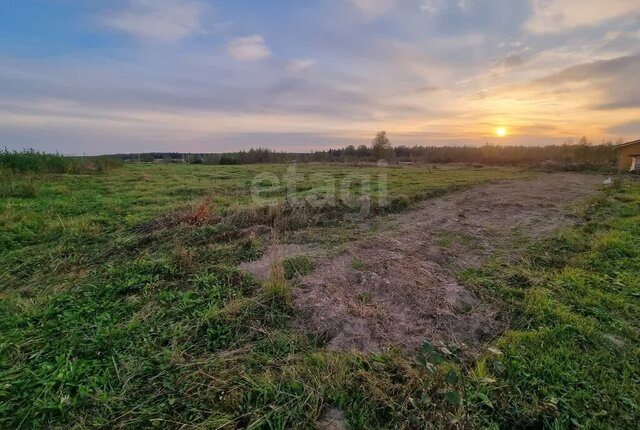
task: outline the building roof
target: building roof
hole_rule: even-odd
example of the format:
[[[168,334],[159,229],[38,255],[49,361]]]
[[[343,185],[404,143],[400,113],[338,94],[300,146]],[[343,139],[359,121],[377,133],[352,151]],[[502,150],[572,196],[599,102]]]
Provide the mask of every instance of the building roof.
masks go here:
[[[615,146],[616,150],[617,149],[629,146],[636,144],[640,144],[640,139],[636,140],[620,144]]]

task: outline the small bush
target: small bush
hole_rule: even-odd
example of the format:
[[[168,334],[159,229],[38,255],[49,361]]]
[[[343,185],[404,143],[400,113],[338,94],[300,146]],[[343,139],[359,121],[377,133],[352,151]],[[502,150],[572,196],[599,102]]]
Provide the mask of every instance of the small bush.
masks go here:
[[[393,213],[397,213],[407,209],[410,205],[410,201],[408,197],[404,196],[399,196],[392,199],[385,207],[386,212]]]

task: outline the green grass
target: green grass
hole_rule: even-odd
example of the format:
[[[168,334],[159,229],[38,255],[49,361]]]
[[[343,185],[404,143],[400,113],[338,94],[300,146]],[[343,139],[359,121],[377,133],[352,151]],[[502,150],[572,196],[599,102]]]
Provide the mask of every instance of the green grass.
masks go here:
[[[353,259],[351,263],[352,268],[356,269],[357,270],[363,270],[365,266],[364,262],[361,260],[357,259]]]
[[[284,275],[287,280],[290,280],[296,277],[300,276],[304,276],[314,271],[315,265],[313,259],[308,256],[302,255],[300,256],[295,256],[287,258],[283,261],[284,267]]]
[[[509,428],[635,428],[640,417],[640,212],[640,182],[630,180],[621,189],[624,199],[610,196],[595,202],[584,213],[583,222],[551,239],[535,244],[522,260],[513,265],[498,265],[469,271],[462,276],[480,292],[497,297],[506,311],[512,318],[512,328],[496,344],[504,355],[499,357],[489,354],[480,359],[470,381],[473,418],[476,425]]]
[[[260,257],[270,238],[224,235],[225,224],[183,223],[164,228],[146,228],[168,212],[210,201],[212,213],[223,216],[252,209],[250,185],[256,173],[284,174],[287,165],[243,166],[128,165],[107,174],[33,176],[36,196],[0,196],[0,428],[144,428],[148,427],[253,428],[312,428],[327,404],[344,409],[351,428],[419,428],[425,425],[499,426],[553,424],[563,427],[573,420],[589,428],[630,427],[638,416],[638,214],[640,210],[640,185],[629,182],[612,197],[589,208],[580,226],[532,249],[524,264],[483,268],[463,275],[482,294],[501,298],[508,313],[517,316],[513,330],[497,342],[504,356],[482,355],[474,365],[461,362],[453,348],[427,347],[415,358],[392,351],[370,356],[327,351],[322,340],[303,334],[290,325],[293,311],[286,286],[275,291],[236,269],[238,263]],[[434,170],[387,168],[389,197],[407,202],[394,210],[401,210],[417,200],[491,180],[524,176],[514,169]],[[320,171],[345,178],[353,167],[310,165],[297,168],[302,177],[297,195],[309,198],[319,183],[309,176]],[[320,225],[309,237],[345,238],[343,226]],[[283,275],[311,270],[309,259],[284,262]],[[602,336],[611,334],[625,343],[619,348]],[[378,176],[380,169],[358,167],[358,171]],[[275,192],[267,201],[280,201],[285,195]]]

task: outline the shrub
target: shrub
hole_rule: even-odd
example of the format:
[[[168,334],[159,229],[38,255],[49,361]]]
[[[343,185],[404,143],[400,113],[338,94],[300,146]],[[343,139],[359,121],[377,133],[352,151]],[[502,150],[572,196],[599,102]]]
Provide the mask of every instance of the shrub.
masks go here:
[[[410,206],[410,201],[408,197],[404,196],[399,196],[393,198],[384,208],[387,212],[392,213],[396,213],[401,212],[406,209]]]
[[[5,148],[0,154],[0,167],[4,167],[15,173],[77,173],[98,172],[107,171],[122,165],[122,160],[106,156],[88,157],[71,157],[58,154],[50,154],[33,150],[11,151]]]
[[[68,169],[70,165],[69,158],[58,154],[49,154],[38,152],[33,150],[15,151],[10,151],[6,149],[0,153],[0,165],[9,169],[14,172],[30,172],[41,173],[45,172],[56,173],[65,173]]]

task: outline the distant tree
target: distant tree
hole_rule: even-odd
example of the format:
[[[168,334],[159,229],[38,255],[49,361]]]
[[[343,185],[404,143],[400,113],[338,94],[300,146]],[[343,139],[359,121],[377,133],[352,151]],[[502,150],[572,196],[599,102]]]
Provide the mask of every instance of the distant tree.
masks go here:
[[[352,157],[356,155],[356,148],[352,145],[348,145],[344,150],[344,154],[347,156]]]
[[[240,160],[236,156],[223,154],[221,156],[219,160],[219,164],[222,165],[233,165],[240,164]]]
[[[399,146],[395,148],[394,149],[395,155],[399,158],[405,159],[409,159],[411,155],[411,149],[406,146]]]
[[[371,153],[369,149],[366,145],[359,145],[356,151],[356,155],[359,157],[365,158],[370,156]]]
[[[372,154],[375,160],[393,158],[393,149],[391,146],[389,138],[387,136],[385,131],[381,131],[377,133],[372,142]]]

